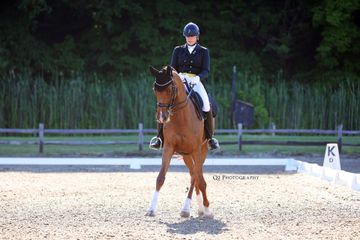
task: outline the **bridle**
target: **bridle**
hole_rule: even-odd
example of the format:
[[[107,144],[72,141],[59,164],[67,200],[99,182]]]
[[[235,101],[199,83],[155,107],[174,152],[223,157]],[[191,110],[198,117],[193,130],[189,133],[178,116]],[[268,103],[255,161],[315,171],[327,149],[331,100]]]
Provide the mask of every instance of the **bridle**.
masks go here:
[[[170,83],[171,85],[171,102],[169,103],[163,103],[157,102],[156,105],[157,108],[166,108],[169,115],[173,115],[178,111],[185,107],[187,104],[190,96],[193,90],[193,88],[192,87],[187,97],[183,100],[177,103],[175,103],[176,97],[177,97],[178,89],[174,81],[173,77],[171,77],[170,80],[163,84],[160,84],[155,81],[154,85],[158,86],[159,87],[164,87],[169,85]],[[156,91],[155,88],[154,91]]]

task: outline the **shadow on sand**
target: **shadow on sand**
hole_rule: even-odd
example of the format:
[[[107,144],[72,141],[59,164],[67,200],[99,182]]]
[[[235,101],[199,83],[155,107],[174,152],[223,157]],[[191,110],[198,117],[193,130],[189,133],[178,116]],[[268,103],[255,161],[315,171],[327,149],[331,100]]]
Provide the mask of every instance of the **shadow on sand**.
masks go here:
[[[167,232],[172,233],[187,235],[194,234],[200,232],[202,232],[213,235],[217,235],[223,232],[228,230],[225,223],[219,220],[215,219],[210,219],[202,218],[198,217],[200,218],[193,218],[187,219],[184,221],[176,223],[172,223],[160,222],[160,223],[164,224],[168,227]]]

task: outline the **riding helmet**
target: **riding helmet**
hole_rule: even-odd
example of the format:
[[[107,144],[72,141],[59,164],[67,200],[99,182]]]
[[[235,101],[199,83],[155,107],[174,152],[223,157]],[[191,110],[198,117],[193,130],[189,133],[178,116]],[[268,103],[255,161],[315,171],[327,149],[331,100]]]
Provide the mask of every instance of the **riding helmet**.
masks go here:
[[[193,22],[189,22],[188,25],[187,23],[183,30],[183,35],[184,37],[197,36],[197,38],[200,34],[200,30],[198,26],[194,23]]]

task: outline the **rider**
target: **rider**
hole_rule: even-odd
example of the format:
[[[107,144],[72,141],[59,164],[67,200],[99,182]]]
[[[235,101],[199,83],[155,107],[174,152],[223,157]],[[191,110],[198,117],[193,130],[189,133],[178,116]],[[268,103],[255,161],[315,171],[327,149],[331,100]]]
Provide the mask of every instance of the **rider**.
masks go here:
[[[194,23],[190,22],[184,27],[183,32],[186,42],[186,44],[175,47],[172,54],[171,65],[179,74],[182,80],[192,85],[194,90],[201,96],[203,102],[203,106],[202,110],[206,113],[206,118],[204,123],[205,127],[205,133],[209,143],[210,150],[216,150],[220,148],[218,141],[212,137],[214,130],[214,122],[210,107],[209,97],[202,83],[202,81],[206,80],[209,74],[210,68],[210,57],[208,49],[198,44],[200,32],[199,27]],[[152,149],[160,149],[163,142],[163,124],[158,123],[158,135],[151,139],[149,147]]]

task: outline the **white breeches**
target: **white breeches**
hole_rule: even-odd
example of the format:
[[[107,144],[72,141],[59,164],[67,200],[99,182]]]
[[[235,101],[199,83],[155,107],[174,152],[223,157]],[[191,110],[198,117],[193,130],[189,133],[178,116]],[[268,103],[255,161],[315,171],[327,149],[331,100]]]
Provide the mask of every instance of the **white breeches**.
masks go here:
[[[200,97],[202,98],[203,104],[202,110],[205,112],[209,112],[210,110],[210,104],[208,95],[201,81],[196,81],[195,83],[194,78],[196,77],[189,77],[188,75],[180,73],[179,75],[183,82],[186,80],[189,85],[192,84],[193,84],[193,90],[198,93],[199,93]]]

